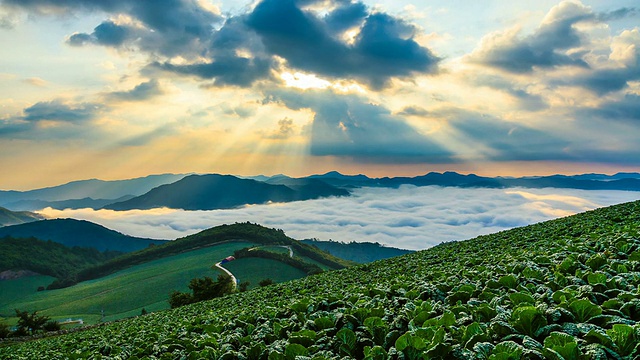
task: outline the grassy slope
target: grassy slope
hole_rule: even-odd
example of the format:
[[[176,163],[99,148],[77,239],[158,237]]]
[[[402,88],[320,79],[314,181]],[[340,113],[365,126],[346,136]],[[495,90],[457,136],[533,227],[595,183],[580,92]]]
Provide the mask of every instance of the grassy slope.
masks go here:
[[[0,320],[7,321],[13,326],[15,322],[14,319],[8,319],[15,316],[15,313],[12,308],[7,309],[6,304],[21,302],[26,298],[29,298],[37,293],[37,289],[41,286],[45,287],[51,283],[55,278],[41,275],[42,276],[30,276],[16,279],[0,281],[0,308],[5,308],[6,310],[0,310]]]
[[[114,272],[161,258],[228,241],[240,239],[261,245],[288,245],[292,247],[295,254],[310,257],[323,263],[333,269],[341,268],[351,265],[352,263],[335,257],[309,245],[303,244],[286,236],[281,230],[270,229],[256,224],[244,223],[238,223],[230,225],[223,225],[208,229],[192,235],[167,242],[159,246],[150,247],[134,253],[127,254],[92,268],[81,271],[77,277],[81,281],[103,277]]]
[[[303,257],[305,261],[321,264],[323,269],[330,269],[348,264],[287,237],[281,231],[244,223],[213,228],[194,235],[125,255],[92,268],[109,275],[90,280],[86,280],[68,288],[43,292],[23,292],[25,288],[31,289],[31,280],[25,278],[24,287],[18,279],[12,285],[11,298],[0,303],[0,316],[7,316],[9,322],[14,322],[13,309],[37,311],[55,318],[80,317],[87,323],[96,323],[100,318],[100,312],[104,308],[107,320],[111,320],[138,315],[143,307],[149,312],[168,308],[167,298],[170,290],[188,291],[187,285],[190,279],[207,275],[215,278],[218,272],[208,269],[215,263],[239,249],[264,244],[274,244],[291,245],[296,253],[303,251],[311,252],[316,259],[324,259],[323,264],[308,257]],[[277,283],[307,276],[304,272],[285,264],[273,260],[257,258],[247,258],[225,265],[242,281],[250,281],[252,287],[256,287],[261,279],[270,278]],[[270,245],[262,246],[276,252],[288,253],[288,249]],[[0,289],[4,293],[6,283],[0,282]],[[22,287],[23,293],[18,295]]]
[[[33,291],[30,295],[9,300],[5,295],[5,282],[0,282],[2,293],[0,308],[0,315],[11,315],[14,308],[31,311],[36,310],[43,314],[58,318],[79,317],[90,323],[96,323],[100,318],[101,311],[104,307],[106,319],[110,320],[139,314],[142,308],[151,311],[168,308],[168,295],[173,290],[188,291],[187,285],[192,278],[205,276],[216,277],[221,271],[210,269],[214,264],[238,249],[251,246],[252,243],[239,241],[226,243],[160,259],[117,272],[104,278],[88,281],[63,289],[40,292]],[[32,289],[34,278],[25,278],[12,281],[11,288],[19,292],[20,283]]]
[[[121,322],[74,334],[21,344],[0,350],[0,355],[62,357],[75,350],[88,355],[99,351],[127,355],[180,357],[182,353],[194,356],[237,358],[238,353],[247,354],[255,350],[257,354],[292,353],[301,348],[292,344],[303,342],[307,352],[322,358],[335,358],[350,354],[362,359],[364,346],[377,344],[390,353],[402,350],[408,356],[415,348],[406,345],[409,338],[420,352],[431,350],[448,358],[487,358],[508,347],[518,356],[496,358],[544,358],[560,337],[584,358],[606,358],[603,342],[619,353],[633,354],[633,347],[624,349],[625,338],[617,335],[625,323],[631,325],[630,344],[636,346],[640,317],[640,201],[597,210],[562,219],[479,237],[468,241],[443,244],[428,250],[382,261],[318,275]],[[577,311],[585,301],[595,303],[596,310],[588,314]],[[536,315],[536,322],[521,321],[526,311]],[[605,276],[606,284],[598,283],[601,274]],[[378,316],[379,320],[366,322],[365,319]],[[300,330],[316,331],[301,336]],[[436,331],[442,339],[432,338]],[[604,317],[592,316],[600,312]]]

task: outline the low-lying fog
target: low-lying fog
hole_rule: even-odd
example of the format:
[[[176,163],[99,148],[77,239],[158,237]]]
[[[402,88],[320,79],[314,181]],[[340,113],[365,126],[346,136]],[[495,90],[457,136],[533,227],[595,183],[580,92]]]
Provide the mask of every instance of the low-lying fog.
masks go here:
[[[60,210],[46,209],[40,212],[47,217],[85,219],[129,235],[152,238],[173,239],[195,233],[201,230],[223,224],[247,221],[285,230],[286,234],[296,239],[315,238],[322,240],[377,242],[391,246],[409,249],[424,249],[445,241],[460,240],[568,215],[596,208],[640,199],[640,192],[616,191],[596,191],[548,188],[544,189],[471,189],[431,186],[425,187],[403,186],[398,189],[378,188],[362,188],[354,190],[351,197],[321,199],[282,204],[254,205],[232,210],[190,211],[167,209],[121,211],[83,209],[77,210]]]

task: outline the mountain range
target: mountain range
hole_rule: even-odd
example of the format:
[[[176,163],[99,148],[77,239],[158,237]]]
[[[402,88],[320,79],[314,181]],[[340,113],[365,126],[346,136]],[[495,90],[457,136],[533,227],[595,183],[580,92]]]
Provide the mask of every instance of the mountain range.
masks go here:
[[[613,175],[597,174],[536,176],[522,177],[490,177],[452,172],[431,172],[424,175],[412,177],[390,177],[372,178],[365,175],[346,175],[333,171],[327,173],[298,178],[289,177],[285,175],[242,177],[215,174],[193,175],[153,175],[142,178],[116,181],[88,180],[77,181],[58,186],[27,191],[0,191],[0,206],[15,211],[32,211],[51,207],[55,209],[78,208],[108,209],[115,210],[148,209],[158,207],[165,207],[189,210],[205,210],[234,208],[250,204],[262,204],[272,202],[284,202],[314,199],[333,196],[348,196],[351,189],[362,187],[384,187],[395,188],[403,185],[426,186],[449,186],[471,188],[508,188],[513,187],[536,188],[565,188],[589,190],[617,190],[640,191],[640,173],[618,173]]]
[[[35,200],[49,202],[54,202],[78,199],[112,199],[111,202],[124,196],[136,196],[141,195],[158,186],[177,181],[186,176],[185,174],[161,174],[132,179],[108,181],[94,179],[75,181],[62,185],[26,191],[4,191],[0,190],[0,205],[12,210],[17,209],[13,206],[22,202]],[[25,209],[28,210],[34,210],[38,208]]]
[[[140,196],[124,201],[105,206],[106,209],[119,210],[146,209],[165,207],[188,210],[207,210],[232,208],[248,204],[261,204],[271,202],[286,202],[313,199],[320,197],[350,195],[346,190],[336,188],[321,181],[292,179],[286,181],[290,186],[279,183],[275,184],[248,179],[242,179],[229,175],[209,174],[211,175],[190,175],[174,183],[159,186]]]
[[[343,187],[397,187],[401,185],[430,186],[430,185],[443,186],[490,188],[507,188],[511,187],[542,188],[548,187],[593,190],[619,190],[640,191],[640,173],[618,173],[614,175],[594,174],[572,175],[573,176],[559,175],[514,178],[508,177],[485,177],[472,174],[465,175],[454,172],[446,172],[442,173],[434,172],[414,177],[393,177],[371,178],[364,175],[344,175],[334,171],[319,175],[313,175],[308,178],[318,179],[328,184]]]

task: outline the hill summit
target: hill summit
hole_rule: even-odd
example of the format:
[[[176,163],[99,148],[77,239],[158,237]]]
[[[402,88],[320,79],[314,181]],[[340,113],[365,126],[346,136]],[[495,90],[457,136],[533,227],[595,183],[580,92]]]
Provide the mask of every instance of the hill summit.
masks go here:
[[[300,185],[294,184],[293,188],[282,184],[271,184],[249,179],[243,179],[228,175],[208,174],[210,175],[194,175],[188,176],[174,183],[157,187],[142,195],[129,200],[108,205],[104,208],[115,210],[146,209],[161,207],[189,210],[207,210],[232,208],[249,204],[261,204],[271,202],[286,202],[313,199],[328,196],[346,196],[350,194],[345,190],[337,188],[319,181]]]

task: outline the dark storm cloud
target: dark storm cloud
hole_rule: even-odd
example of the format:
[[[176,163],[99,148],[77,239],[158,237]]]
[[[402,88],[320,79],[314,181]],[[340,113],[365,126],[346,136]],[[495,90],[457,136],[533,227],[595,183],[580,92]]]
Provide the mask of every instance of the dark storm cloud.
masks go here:
[[[313,13],[302,10],[293,0],[265,0],[260,2],[246,20],[247,25],[257,33],[270,53],[285,58],[290,65],[296,68],[321,74],[325,76],[354,78],[365,83],[374,88],[385,87],[392,77],[406,77],[419,73],[437,73],[437,64],[440,59],[433,55],[430,50],[419,45],[413,38],[416,29],[403,21],[383,13],[368,14],[353,44],[348,44],[332,34],[329,21],[343,28],[349,23],[349,16],[342,16],[319,18]],[[358,21],[352,14],[351,19],[354,24]]]
[[[5,137],[11,137],[15,134],[23,133],[33,128],[33,123],[31,123],[14,119],[9,119],[9,121],[0,121],[0,138]]]
[[[340,33],[346,30],[360,25],[367,16],[367,7],[362,3],[358,2],[356,3],[344,3],[337,7],[326,16],[324,20],[330,30],[336,33]]]
[[[22,114],[10,117],[0,121],[0,138],[40,140],[71,139],[87,139],[96,133],[90,127],[91,120],[95,118],[106,108],[102,105],[87,102],[81,103],[68,103],[61,100],[56,100],[39,102],[22,110]]]
[[[112,92],[105,95],[109,100],[116,101],[140,101],[147,100],[156,96],[162,95],[164,92],[156,79],[139,84],[132,89],[128,91],[124,91]]]
[[[90,43],[107,46],[118,47],[122,45],[126,41],[131,38],[134,32],[130,27],[118,25],[111,21],[106,21],[95,27],[93,34],[81,33],[77,33],[70,36],[67,43],[73,46],[82,46]]]
[[[561,80],[556,82],[557,84],[568,85],[575,84],[586,88],[597,94],[602,95],[626,89],[629,81],[640,80],[640,63],[636,63],[631,65],[620,68],[596,70],[587,74],[578,76],[568,80]],[[640,58],[640,54],[638,54],[636,58]],[[636,50],[640,53],[640,49]]]
[[[176,65],[169,63],[152,63],[150,68],[155,68],[163,70],[167,72],[185,75],[191,75],[203,79],[215,79],[214,86],[223,86],[230,85],[242,87],[249,87],[256,81],[271,77],[271,59],[249,58],[233,56],[215,58],[214,62],[184,65]]]
[[[115,14],[126,13],[133,16],[155,31],[164,32],[184,32],[199,36],[207,34],[213,24],[223,20],[220,16],[204,9],[196,0],[156,0],[152,1],[130,0],[4,0],[4,5],[45,13],[51,10],[72,12],[79,11],[102,11]]]
[[[46,102],[39,102],[25,109],[24,112],[23,120],[32,122],[47,121],[72,122],[80,122],[93,119],[102,108],[101,105],[90,103],[66,104],[59,100],[53,100]]]
[[[426,136],[421,134],[401,118],[394,115],[383,106],[372,104],[361,98],[354,95],[336,95],[329,91],[308,91],[303,93],[280,91],[272,94],[267,101],[278,101],[295,110],[306,108],[311,109],[315,114],[311,128],[311,154],[318,156],[336,156],[356,158],[361,161],[379,163],[415,163],[422,162],[437,163],[454,161],[451,157],[451,153]]]
[[[610,120],[626,122],[631,124],[640,125],[640,96],[635,94],[626,94],[620,101],[611,101],[603,103],[596,108],[592,108],[582,109],[578,111],[578,117],[584,117],[588,118],[594,116],[598,117],[605,120]]]
[[[589,66],[579,55],[567,55],[567,50],[579,47],[583,42],[583,35],[573,26],[581,22],[594,20],[594,14],[586,10],[580,4],[564,3],[562,7],[558,8],[553,18],[541,24],[534,33],[522,39],[514,38],[507,43],[497,45],[492,43],[488,48],[481,49],[479,53],[472,55],[472,61],[513,73],[526,73],[531,72],[536,68],[552,68],[560,66],[574,66],[588,68]]]
[[[51,12],[103,11],[112,15],[127,14],[144,24],[144,28],[134,28],[130,26],[120,25],[108,20],[103,22],[94,29],[93,33],[76,33],[69,38],[69,44],[78,46],[90,43],[106,46],[120,46],[129,40],[135,40],[143,50],[169,56],[181,55],[188,58],[200,55],[204,49],[203,44],[209,41],[213,26],[222,22],[222,17],[204,8],[196,0],[158,0],[152,1],[122,0],[4,0],[4,5],[44,14]]]
[[[195,0],[160,0],[156,1],[118,0],[105,1],[99,0],[5,0],[5,5],[45,14],[52,11],[103,11],[113,15],[126,14],[139,21],[141,25],[124,24],[115,20],[106,20],[94,28],[93,32],[78,32],[68,37],[68,43],[73,46],[94,45],[142,50],[156,56],[156,65],[169,72],[196,76],[213,81],[215,85],[249,86],[258,80],[268,78],[279,66],[276,56],[285,60],[289,68],[316,73],[325,77],[356,80],[376,89],[387,86],[393,78],[405,78],[420,74],[436,73],[439,60],[428,48],[420,46],[414,39],[417,29],[401,19],[379,12],[373,12],[362,3],[336,0],[324,6],[330,11],[325,14],[306,9],[318,1],[284,0],[262,0],[248,13],[224,18],[208,10]],[[358,30],[354,41],[345,41],[345,31],[351,29]],[[184,61],[179,65],[172,64],[171,59],[178,56]]]

